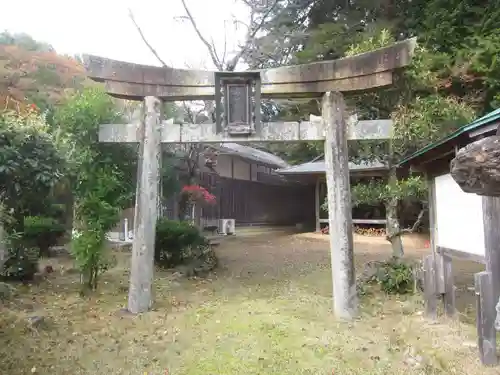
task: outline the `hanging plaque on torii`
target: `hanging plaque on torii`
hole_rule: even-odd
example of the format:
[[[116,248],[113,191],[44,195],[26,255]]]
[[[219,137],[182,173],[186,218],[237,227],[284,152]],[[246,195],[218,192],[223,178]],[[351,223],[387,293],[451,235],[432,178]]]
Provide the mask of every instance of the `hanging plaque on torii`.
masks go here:
[[[216,133],[224,133],[232,137],[245,136],[250,136],[256,134],[260,134],[260,124],[261,120],[260,105],[261,83],[260,72],[215,72],[215,98],[216,120]]]

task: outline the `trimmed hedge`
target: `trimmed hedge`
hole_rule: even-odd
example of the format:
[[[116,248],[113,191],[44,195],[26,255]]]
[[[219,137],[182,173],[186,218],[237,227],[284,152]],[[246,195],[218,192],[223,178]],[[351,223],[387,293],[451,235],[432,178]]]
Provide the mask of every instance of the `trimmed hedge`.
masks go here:
[[[56,245],[58,240],[65,234],[65,227],[55,219],[50,217],[32,216],[24,218],[24,226],[23,241],[26,245],[38,248],[41,256],[48,256],[50,247]]]
[[[206,247],[209,245],[207,240],[199,231],[196,227],[185,221],[175,221],[162,218],[158,220],[156,230],[155,253],[155,261],[158,266],[166,268],[171,268],[188,262],[193,259],[193,251],[195,252],[199,249]]]

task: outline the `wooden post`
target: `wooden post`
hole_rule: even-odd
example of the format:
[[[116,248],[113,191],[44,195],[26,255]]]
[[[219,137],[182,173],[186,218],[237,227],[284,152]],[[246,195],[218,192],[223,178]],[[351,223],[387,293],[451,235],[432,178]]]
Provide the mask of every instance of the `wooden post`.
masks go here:
[[[498,301],[500,296],[500,232],[498,228],[500,228],[500,197],[491,197],[487,196],[482,198],[483,213],[485,254],[486,270],[491,273],[492,281],[493,295],[495,306]]]
[[[437,252],[437,243],[436,245],[438,231],[437,227],[436,210],[435,203],[436,205],[436,194],[435,179],[431,177],[427,176],[428,192],[429,225],[430,233],[430,245],[431,249],[434,259],[435,265],[433,268],[435,273],[434,275],[435,279],[436,293],[442,295],[446,293],[445,287],[444,274],[444,266],[443,262],[442,255]]]
[[[486,272],[475,273],[475,287],[477,302],[476,309],[477,322],[478,345],[481,362],[487,366],[493,366],[497,365],[496,343],[495,318],[494,314],[495,310],[495,305],[493,302],[493,293],[491,273],[486,271]]]
[[[320,221],[320,211],[321,213],[320,204],[321,206],[320,199],[320,185],[319,176],[316,180],[315,189],[315,224],[316,232],[320,232],[321,228]]]
[[[134,314],[147,311],[152,305],[152,288],[154,265],[155,230],[158,211],[158,198],[161,158],[161,117],[160,113],[161,101],[154,97],[146,97],[144,101],[145,107],[145,113],[142,124],[143,137],[139,162],[138,193],[136,197],[135,228],[135,233],[132,250],[132,258],[128,306],[128,310]]]
[[[486,272],[482,272],[475,275],[477,300],[477,319],[478,341],[481,359],[484,365],[497,365],[496,344],[496,336],[495,323],[497,311],[496,306],[499,301],[500,295],[500,233],[498,229],[500,226],[500,197],[483,196],[482,200]]]
[[[351,319],[357,314],[357,295],[356,291],[353,248],[352,215],[348,160],[347,137],[347,129],[344,98],[340,92],[328,92],[323,95],[322,114],[325,130],[325,163],[327,183],[327,194],[329,217],[329,234],[330,238],[334,312],[337,317]]]
[[[450,256],[442,254],[441,257],[443,266],[444,286],[444,293],[443,298],[445,314],[450,318],[454,317],[456,312],[455,299],[456,288],[454,284],[452,264],[452,259]]]
[[[454,317],[456,312],[455,301],[455,288],[453,280],[452,260],[451,257],[441,254],[437,252],[437,231],[436,209],[435,205],[436,201],[435,180],[434,178],[427,176],[427,181],[429,189],[428,200],[430,237],[430,245],[432,252],[432,259],[433,265],[430,264],[431,260],[426,258],[427,263],[426,267],[427,277],[435,279],[432,283],[430,279],[425,281],[434,287],[434,296],[425,291],[427,311],[427,315],[433,319],[437,318],[437,306],[438,296],[442,296],[445,312],[448,317]]]
[[[424,257],[424,284],[425,306],[425,315],[429,318],[433,319],[437,319],[437,299],[435,269],[435,260],[433,255],[429,255]]]

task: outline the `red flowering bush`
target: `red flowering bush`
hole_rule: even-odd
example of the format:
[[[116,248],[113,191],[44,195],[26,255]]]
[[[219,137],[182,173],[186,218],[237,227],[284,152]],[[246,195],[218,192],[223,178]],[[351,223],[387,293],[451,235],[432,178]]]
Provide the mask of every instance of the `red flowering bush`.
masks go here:
[[[38,107],[34,104],[28,104],[24,106],[24,108],[23,113],[24,111],[26,115],[38,115],[40,112]]]
[[[216,200],[216,197],[204,188],[198,185],[187,185],[182,188],[182,194],[186,195],[191,202],[197,203],[202,202],[210,204],[215,204]]]

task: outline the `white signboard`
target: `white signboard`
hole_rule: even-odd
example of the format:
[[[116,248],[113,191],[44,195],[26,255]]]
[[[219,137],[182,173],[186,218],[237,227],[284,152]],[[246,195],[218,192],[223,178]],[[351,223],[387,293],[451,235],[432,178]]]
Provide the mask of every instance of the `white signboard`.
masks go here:
[[[436,241],[436,245],[446,248],[472,254],[485,256],[484,233],[482,202],[482,197],[478,195],[464,192],[453,179],[449,173],[435,178],[436,196],[436,222],[437,226]]]

